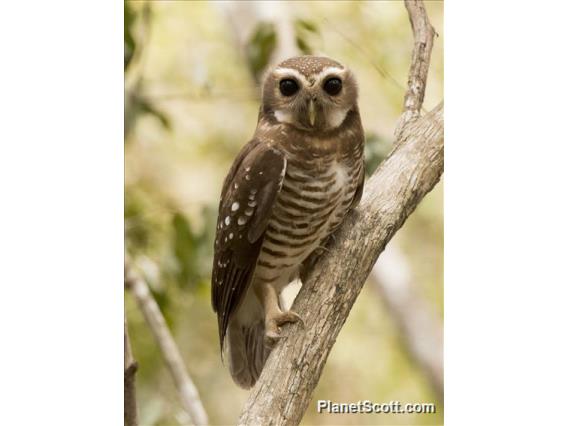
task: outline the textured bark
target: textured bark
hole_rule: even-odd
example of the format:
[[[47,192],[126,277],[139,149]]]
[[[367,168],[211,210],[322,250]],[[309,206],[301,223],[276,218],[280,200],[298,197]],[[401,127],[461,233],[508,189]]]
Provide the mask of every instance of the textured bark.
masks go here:
[[[298,425],[301,420],[317,384],[330,351],[360,291],[379,256],[389,241],[422,199],[438,182],[443,171],[443,103],[421,118],[420,111],[423,102],[434,31],[429,22],[422,1],[406,0],[405,4],[410,18],[415,41],[403,111],[396,130],[394,149],[369,180],[359,207],[348,216],[322,256],[308,274],[293,307],[303,318],[305,326],[297,323],[285,327],[286,337],[273,350],[256,385],[251,392],[238,421],[238,425]]]
[[[126,318],[125,317],[124,326],[124,422],[125,426],[138,426],[137,415],[137,410],[135,386],[135,374],[137,370],[137,364],[133,357],[129,338],[128,334]]]
[[[130,290],[143,314],[146,321],[153,334],[165,360],[166,365],[172,376],[176,387],[180,396],[181,403],[183,408],[189,416],[194,425],[205,425],[209,422],[196,388],[187,371],[182,357],[178,348],[168,328],[164,318],[146,282],[137,274],[133,270],[127,263],[125,266],[125,285]]]
[[[395,137],[398,139],[402,130],[407,123],[418,118],[423,104],[434,36],[436,33],[429,21],[423,2],[420,0],[405,0],[405,6],[408,12],[414,38],[414,44],[407,84],[408,87],[404,99],[403,112],[398,122],[395,132]]]

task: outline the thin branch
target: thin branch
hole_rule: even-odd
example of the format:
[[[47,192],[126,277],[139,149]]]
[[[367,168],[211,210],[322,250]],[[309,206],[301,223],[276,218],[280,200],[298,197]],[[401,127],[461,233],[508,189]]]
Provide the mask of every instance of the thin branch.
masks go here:
[[[403,107],[403,113],[398,121],[394,136],[398,138],[399,134],[408,122],[416,119],[420,116],[420,112],[424,99],[431,54],[433,43],[433,39],[436,32],[430,23],[422,0],[405,0],[405,6],[407,10],[413,33],[414,39],[414,45],[408,79],[408,88],[405,95]]]
[[[443,402],[443,330],[441,324],[432,311],[428,303],[420,296],[416,290],[411,271],[406,259],[399,249],[391,242],[385,250],[373,268],[369,277],[369,282],[381,297],[395,322],[407,351],[425,373],[439,400]]]
[[[125,263],[125,284],[130,290],[143,314],[146,321],[152,332],[161,351],[167,366],[174,380],[175,385],[179,393],[182,405],[194,424],[199,425],[205,425],[209,422],[196,388],[187,371],[179,350],[168,328],[164,318],[155,300],[152,295],[147,283],[138,275],[128,263]]]
[[[238,425],[298,425],[301,420],[317,384],[330,351],[361,289],[368,277],[380,253],[427,193],[437,184],[443,171],[443,102],[424,117],[418,118],[423,99],[432,42],[422,44],[424,22],[428,23],[426,30],[431,29],[423,5],[415,0],[407,0],[406,5],[417,41],[414,46],[404,115],[395,134],[395,148],[366,184],[365,192],[358,208],[349,214],[326,251],[310,272],[294,304],[294,309],[304,318],[305,328],[295,324],[285,327],[288,337],[277,345],[270,354],[260,378],[250,394],[238,421]]]
[[[128,333],[126,317],[125,316],[124,323],[124,422],[125,426],[138,426],[137,415],[137,411],[135,385],[135,376],[137,369],[137,364],[133,357]]]

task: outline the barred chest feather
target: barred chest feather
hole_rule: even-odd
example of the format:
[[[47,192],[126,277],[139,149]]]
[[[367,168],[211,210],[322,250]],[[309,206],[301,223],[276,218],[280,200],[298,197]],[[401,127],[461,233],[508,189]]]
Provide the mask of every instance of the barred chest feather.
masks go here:
[[[257,274],[262,281],[275,282],[283,275],[287,277],[295,272],[300,264],[341,224],[353,200],[362,170],[362,164],[352,158],[341,157],[333,153],[323,157],[307,160],[289,153],[288,165],[283,185],[273,210],[269,223],[257,265]]]

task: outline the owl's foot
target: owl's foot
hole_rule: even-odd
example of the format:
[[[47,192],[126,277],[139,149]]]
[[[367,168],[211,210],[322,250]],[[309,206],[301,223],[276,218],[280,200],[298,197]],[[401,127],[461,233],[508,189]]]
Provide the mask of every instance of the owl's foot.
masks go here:
[[[264,339],[266,347],[273,348],[279,340],[283,337],[281,333],[281,326],[287,323],[293,323],[300,322],[303,328],[304,324],[302,318],[296,313],[292,311],[286,311],[284,312],[279,312],[272,315],[267,315],[265,323],[265,337]]]

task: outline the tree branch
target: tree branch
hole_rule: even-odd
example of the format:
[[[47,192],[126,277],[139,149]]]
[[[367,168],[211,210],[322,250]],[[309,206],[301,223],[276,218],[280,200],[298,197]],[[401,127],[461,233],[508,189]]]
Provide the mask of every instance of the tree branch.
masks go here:
[[[422,0],[405,0],[405,6],[409,16],[414,38],[414,45],[408,79],[408,87],[404,99],[403,112],[397,124],[394,137],[399,138],[399,134],[407,123],[418,118],[423,104],[430,61],[431,52],[433,45],[433,39],[436,32],[430,23]]]
[[[126,317],[125,316],[124,323],[124,422],[125,426],[138,426],[137,415],[137,411],[135,385],[135,374],[137,370],[137,364],[133,357],[128,333]]]
[[[207,416],[198,394],[196,387],[188,374],[184,363],[178,348],[168,328],[164,318],[158,306],[151,293],[147,283],[137,274],[133,270],[128,263],[125,263],[125,286],[130,289],[152,332],[157,342],[180,396],[182,406],[189,416],[195,425],[205,425],[209,422]]]
[[[443,171],[443,102],[424,117],[418,118],[423,101],[433,35],[433,29],[429,23],[422,2],[407,0],[406,4],[416,41],[413,52],[404,111],[395,134],[395,148],[366,184],[365,191],[359,207],[348,216],[326,252],[310,272],[294,304],[294,309],[304,318],[305,330],[298,323],[286,327],[288,336],[274,348],[257,383],[251,392],[238,421],[238,425],[294,425],[299,424],[318,382],[330,351],[357,297],[380,253],[422,199],[438,182]]]

